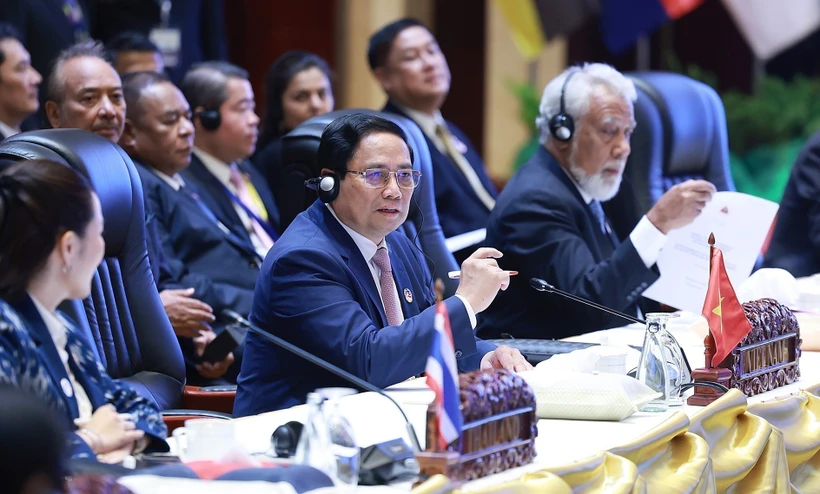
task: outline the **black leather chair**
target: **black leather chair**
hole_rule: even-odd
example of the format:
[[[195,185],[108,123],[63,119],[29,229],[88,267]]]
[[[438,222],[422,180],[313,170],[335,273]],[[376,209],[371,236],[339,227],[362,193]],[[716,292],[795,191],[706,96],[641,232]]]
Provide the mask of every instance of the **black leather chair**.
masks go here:
[[[0,161],[7,162],[36,159],[49,159],[77,169],[88,177],[100,199],[105,223],[104,234],[106,245],[105,257],[93,279],[91,296],[82,301],[71,301],[60,307],[83,329],[95,344],[98,355],[110,376],[128,382],[145,396],[154,400],[162,411],[183,406],[183,393],[185,386],[185,368],[181,351],[158,294],[150,267],[146,246],[144,201],[141,182],[134,165],[122,149],[105,139],[85,131],[74,129],[49,129],[18,134],[0,143]]]
[[[624,189],[605,207],[615,229],[621,237],[628,235],[642,215],[646,213],[669,188],[688,179],[704,179],[713,183],[719,191],[735,190],[729,166],[729,155],[725,112],[718,94],[709,86],[679,74],[659,72],[638,72],[627,74],[635,84],[638,94],[634,109],[637,126],[631,140],[631,153],[624,172]]]
[[[414,190],[414,199],[402,231],[411,239],[418,237],[418,243],[428,259],[428,265],[435,278],[440,278],[445,284],[445,297],[455,293],[459,282],[448,279],[447,272],[460,269],[455,259],[445,245],[445,238],[441,229],[435,204],[432,163],[424,135],[415,123],[399,115],[364,109],[350,109],[328,113],[312,118],[304,122],[282,138],[283,181],[289,194],[280,210],[282,229],[286,228],[298,214],[306,209],[317,199],[316,192],[305,187],[305,180],[319,176],[321,171],[316,162],[318,149],[322,134],[326,126],[340,116],[352,113],[363,113],[381,116],[398,124],[406,133],[414,153],[414,168],[422,172],[421,184]]]

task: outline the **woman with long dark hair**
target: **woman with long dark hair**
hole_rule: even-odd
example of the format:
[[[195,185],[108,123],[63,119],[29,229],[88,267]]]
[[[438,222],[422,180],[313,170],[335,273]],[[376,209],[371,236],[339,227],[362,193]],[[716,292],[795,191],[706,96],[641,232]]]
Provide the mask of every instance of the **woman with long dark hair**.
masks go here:
[[[251,159],[253,163],[265,176],[278,201],[284,197],[279,178],[282,172],[280,138],[307,119],[334,110],[334,99],[331,81],[331,73],[327,62],[316,54],[304,51],[290,51],[279,57],[271,66],[268,72],[266,82],[266,109],[261,126],[261,137],[257,146],[257,151]]]
[[[96,456],[100,461],[114,463],[154,442],[157,448],[165,449],[166,427],[154,405],[127,385],[111,379],[98,360],[91,345],[73,323],[56,309],[66,299],[82,299],[89,295],[93,276],[104,255],[103,224],[100,201],[87,180],[72,168],[48,160],[31,160],[13,164],[0,173],[0,381],[13,385],[44,400],[65,420],[65,425],[71,433],[68,444],[74,457]]]

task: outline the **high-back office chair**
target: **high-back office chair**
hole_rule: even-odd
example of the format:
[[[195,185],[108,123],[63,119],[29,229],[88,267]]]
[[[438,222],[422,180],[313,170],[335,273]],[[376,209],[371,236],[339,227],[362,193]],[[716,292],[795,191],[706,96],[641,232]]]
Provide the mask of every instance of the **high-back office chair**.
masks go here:
[[[435,204],[432,163],[424,135],[415,123],[399,115],[363,109],[351,109],[328,113],[312,118],[302,123],[282,138],[283,179],[289,194],[286,206],[279,208],[283,230],[292,222],[296,215],[309,207],[317,198],[316,192],[305,187],[305,180],[320,176],[321,171],[316,162],[318,149],[322,134],[326,126],[340,116],[352,113],[363,113],[381,116],[396,123],[405,131],[414,154],[414,168],[422,172],[421,182],[414,191],[408,218],[402,228],[405,234],[412,239],[418,237],[418,243],[428,258],[428,264],[435,279],[439,278],[445,283],[445,297],[454,294],[459,283],[447,277],[448,271],[459,269],[454,257],[446,247],[444,235],[441,229]]]
[[[647,212],[668,189],[689,179],[704,179],[713,183],[719,191],[735,190],[729,166],[729,156],[725,112],[718,94],[709,86],[679,74],[659,72],[637,72],[628,74],[636,86],[638,98],[634,105],[634,114],[637,125],[631,139],[631,151],[624,173],[624,190],[606,206],[614,228],[622,237],[628,234],[643,214]]]
[[[98,355],[110,376],[128,382],[147,398],[153,399],[162,411],[183,406],[183,392],[185,385],[185,366],[180,348],[157,291],[149,263],[146,244],[144,202],[141,182],[134,165],[122,149],[105,139],[85,131],[74,129],[49,129],[18,134],[0,143],[0,162],[7,164],[14,161],[37,159],[49,159],[75,168],[88,177],[100,199],[104,221],[105,256],[92,282],[91,294],[86,300],[65,302],[60,308],[69,315],[95,344]],[[213,398],[225,398],[214,393]]]

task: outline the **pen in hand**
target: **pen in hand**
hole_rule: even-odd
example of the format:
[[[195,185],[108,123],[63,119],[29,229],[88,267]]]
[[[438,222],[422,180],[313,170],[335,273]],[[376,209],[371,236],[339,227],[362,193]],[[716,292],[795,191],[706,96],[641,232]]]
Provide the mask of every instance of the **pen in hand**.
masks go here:
[[[451,279],[460,279],[461,273],[461,271],[450,271],[447,276]],[[510,276],[514,276],[519,274],[518,271],[504,271]]]

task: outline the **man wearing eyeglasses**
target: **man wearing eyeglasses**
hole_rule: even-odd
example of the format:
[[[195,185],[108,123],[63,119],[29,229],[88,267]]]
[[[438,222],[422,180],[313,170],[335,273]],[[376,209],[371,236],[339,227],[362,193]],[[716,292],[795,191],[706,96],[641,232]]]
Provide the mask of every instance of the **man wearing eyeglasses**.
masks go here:
[[[254,324],[382,388],[423,373],[433,343],[435,305],[432,278],[420,249],[396,229],[405,221],[414,189],[423,176],[412,168],[412,152],[403,131],[396,124],[376,116],[351,113],[334,121],[324,131],[316,160],[333,187],[321,187],[320,200],[298,216],[272,248],[261,269],[250,318]],[[486,247],[478,250],[464,262],[456,295],[446,300],[459,370],[463,372],[484,368],[503,368],[518,371],[532,368],[517,350],[492,345],[474,337],[475,314],[486,309],[499,291],[507,288],[510,276],[499,268],[495,259],[503,254]],[[304,404],[307,393],[322,387],[345,386],[349,384],[254,335],[248,335],[233,414],[243,416]]]

